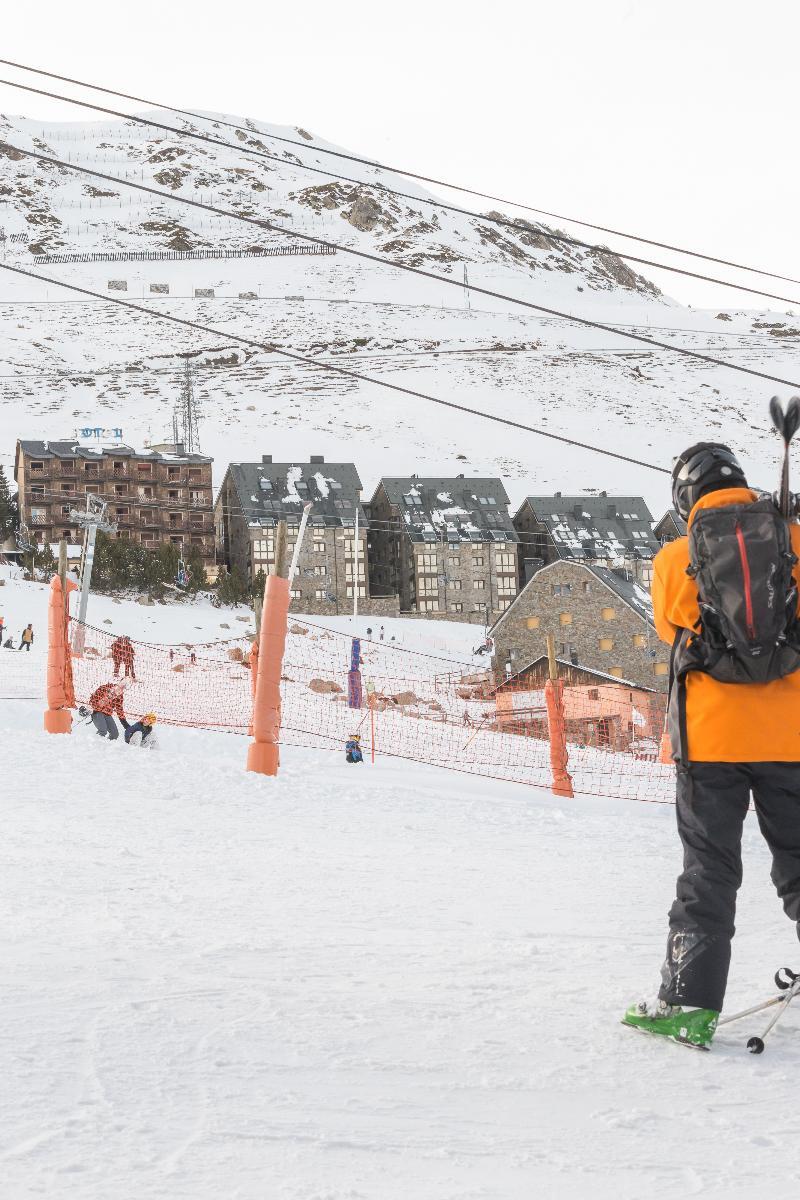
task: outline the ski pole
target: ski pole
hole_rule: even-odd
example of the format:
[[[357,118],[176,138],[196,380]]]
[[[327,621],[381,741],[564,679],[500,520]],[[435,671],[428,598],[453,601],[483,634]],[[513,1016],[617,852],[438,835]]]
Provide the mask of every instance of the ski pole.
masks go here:
[[[746,1044],[749,1051],[754,1054],[762,1054],[765,1048],[765,1039],[787,1010],[789,1005],[800,990],[800,981],[796,980],[795,982],[782,999],[777,1011],[770,1021],[761,1037],[755,1036],[750,1038]]]

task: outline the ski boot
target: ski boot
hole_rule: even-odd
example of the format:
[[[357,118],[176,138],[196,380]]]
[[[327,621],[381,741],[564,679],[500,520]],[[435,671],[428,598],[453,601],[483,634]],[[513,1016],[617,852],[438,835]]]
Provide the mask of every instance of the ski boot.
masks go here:
[[[686,1009],[658,1000],[654,1005],[642,1001],[630,1006],[621,1022],[646,1033],[664,1037],[670,1040],[696,1048],[706,1050],[710,1049],[720,1013],[707,1009]]]

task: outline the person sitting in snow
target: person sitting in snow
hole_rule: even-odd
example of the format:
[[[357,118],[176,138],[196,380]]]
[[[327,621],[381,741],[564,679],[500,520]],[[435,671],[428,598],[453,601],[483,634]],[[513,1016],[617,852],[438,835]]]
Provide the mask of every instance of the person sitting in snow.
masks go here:
[[[125,685],[124,681],[113,681],[100,685],[92,694],[89,700],[92,721],[99,735],[103,737],[108,736],[110,740],[115,740],[120,736],[113,716],[118,716],[124,728],[128,729],[128,722],[123,709],[124,689]]]
[[[138,745],[151,747],[154,743],[154,738],[151,736],[157,719],[155,714],[151,712],[146,714],[139,720],[134,723],[127,726],[124,736],[126,744],[131,744],[134,738],[139,734]]]
[[[360,736],[354,733],[347,741],[345,745],[346,761],[352,764],[363,762],[363,756],[360,744]]]

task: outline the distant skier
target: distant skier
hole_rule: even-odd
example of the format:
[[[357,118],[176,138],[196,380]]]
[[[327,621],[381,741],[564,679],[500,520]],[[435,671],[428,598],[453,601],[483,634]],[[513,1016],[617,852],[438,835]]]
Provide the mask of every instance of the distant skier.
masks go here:
[[[5,625],[4,624],[4,617],[0,614],[0,645],[2,645]]]
[[[124,736],[126,744],[137,744],[133,739],[139,735],[138,744],[142,747],[146,746],[150,747],[154,744],[153,729],[156,723],[157,719],[155,714],[151,712],[145,715],[138,721],[127,726]]]
[[[99,735],[103,737],[108,736],[110,740],[116,740],[120,735],[113,717],[116,715],[125,729],[129,728],[123,706],[124,692],[124,681],[113,681],[101,685],[93,692],[89,700],[89,706],[91,710],[91,719]]]
[[[360,744],[360,735],[354,734],[348,740],[345,745],[346,762],[353,764],[363,763],[363,756]]]
[[[382,643],[384,641],[385,633],[384,625],[380,627],[379,635],[379,639]]]
[[[129,636],[124,635],[115,639],[110,648],[114,669],[113,673],[115,678],[120,674],[120,667],[124,667],[124,677],[129,677],[135,682],[136,678],[134,668],[135,652]]]
[[[751,795],[760,827],[773,856],[771,876],[789,918],[800,927],[800,629],[797,623],[800,544],[800,525],[788,522],[769,498],[757,499],[731,449],[717,443],[698,443],[674,461],[672,493],[674,508],[688,524],[688,534],[664,545],[656,557],[652,589],[655,623],[661,639],[672,645],[673,680],[668,703],[672,754],[677,764],[677,824],[683,847],[683,866],[669,918],[667,950],[657,1000],[630,1006],[623,1019],[624,1024],[707,1049],[713,1038],[726,990],[737,892],[742,880],[741,839]],[[713,603],[700,603],[713,589]]]
[[[26,651],[30,651],[34,638],[32,624],[29,623],[23,631],[21,637],[20,650],[25,649]]]

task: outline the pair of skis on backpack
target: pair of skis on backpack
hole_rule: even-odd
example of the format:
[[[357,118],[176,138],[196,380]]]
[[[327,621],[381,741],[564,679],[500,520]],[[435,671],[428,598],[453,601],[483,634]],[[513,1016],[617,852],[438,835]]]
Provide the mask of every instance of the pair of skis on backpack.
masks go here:
[[[686,1009],[661,1003],[653,1009],[643,1003],[632,1005],[622,1019],[622,1023],[640,1032],[660,1037],[700,1050],[708,1051],[718,1028],[771,1008],[776,1010],[761,1036],[751,1036],[746,1043],[747,1050],[754,1055],[764,1053],[766,1039],[784,1015],[792,1001],[800,994],[800,974],[786,967],[776,971],[774,981],[779,993],[767,1000],[732,1015],[720,1018],[720,1014],[708,1009]]]

